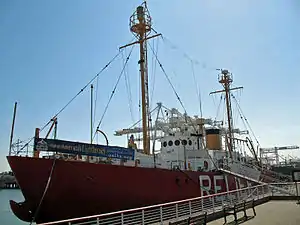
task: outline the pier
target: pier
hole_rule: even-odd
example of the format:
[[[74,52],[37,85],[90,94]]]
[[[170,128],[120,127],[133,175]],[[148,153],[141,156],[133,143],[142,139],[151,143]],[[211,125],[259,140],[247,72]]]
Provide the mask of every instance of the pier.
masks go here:
[[[3,173],[1,174],[0,175],[0,189],[19,189],[19,187],[14,176],[10,173]]]
[[[40,224],[40,225],[69,224],[117,224],[151,224],[155,225],[170,224],[178,224],[175,222],[185,221],[189,218],[193,218],[200,214],[207,213],[207,223],[213,225],[224,224],[224,205],[232,206],[242,201],[253,201],[257,213],[254,217],[251,209],[246,209],[247,213],[250,217],[245,221],[239,221],[239,224],[243,223],[248,224],[262,224],[266,225],[275,223],[267,223],[264,221],[278,221],[284,221],[274,224],[296,224],[300,217],[295,218],[297,215],[296,211],[299,212],[300,207],[297,203],[298,199],[296,187],[296,183],[291,182],[287,183],[282,183],[262,184],[237,190],[209,195],[190,199],[139,208],[90,216]],[[234,217],[231,215],[227,217],[227,224],[234,224]],[[243,215],[242,210],[238,216]],[[288,216],[283,213],[285,210]],[[274,212],[278,210],[278,215]],[[300,181],[297,185],[300,186]]]
[[[239,220],[237,224],[246,225],[300,225],[300,215],[299,211],[300,209],[300,205],[296,205],[296,201],[292,201],[282,200],[283,201],[276,200],[272,200],[264,204],[259,205],[256,207],[256,211],[257,215],[253,218],[251,210],[248,209],[250,217],[248,220]],[[208,223],[208,225],[224,225],[224,219],[222,218]],[[227,225],[234,224],[233,219],[229,217]]]

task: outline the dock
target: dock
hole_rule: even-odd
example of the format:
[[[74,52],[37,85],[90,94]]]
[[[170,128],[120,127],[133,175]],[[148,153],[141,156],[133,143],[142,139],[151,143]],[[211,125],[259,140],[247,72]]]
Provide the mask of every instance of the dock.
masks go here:
[[[0,189],[19,189],[19,187],[14,176],[12,174],[6,173],[2,173],[4,174],[0,174]]]
[[[281,200],[270,200],[272,201],[256,206],[256,212],[257,214],[254,218],[252,213],[250,209],[246,211],[249,212],[250,219],[246,220],[239,220],[238,224],[249,225],[300,225],[300,205],[295,203],[298,201],[289,200],[291,201]],[[219,219],[208,223],[208,225],[224,225],[224,218]],[[233,220],[233,215],[232,217],[228,217],[227,221],[227,225],[231,225],[235,224]]]
[[[196,217],[204,212],[207,214],[207,224],[214,225],[224,224],[224,212],[223,210],[225,205],[233,206],[237,203],[245,202],[252,202],[256,212],[256,216],[253,216],[252,209],[247,209],[247,215],[250,216],[247,220],[243,219],[243,212],[238,212],[238,224],[259,224],[266,225],[271,224],[273,225],[300,224],[300,204],[296,204],[299,198],[296,191],[296,183],[291,182],[287,183],[282,183],[262,184],[232,191],[214,194],[190,199],[139,208],[120,211],[84,217],[46,223],[42,225],[75,224],[104,224],[102,225],[117,224],[121,225],[130,224],[147,224],[156,225],[179,224],[190,224],[182,222]],[[226,225],[231,225],[235,224],[233,215],[228,215]],[[297,185],[300,186],[300,181]]]

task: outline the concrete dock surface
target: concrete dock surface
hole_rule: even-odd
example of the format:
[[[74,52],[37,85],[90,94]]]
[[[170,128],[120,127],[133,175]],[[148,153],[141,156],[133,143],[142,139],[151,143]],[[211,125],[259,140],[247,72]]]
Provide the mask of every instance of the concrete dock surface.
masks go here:
[[[275,201],[275,200],[256,206],[255,209],[257,214],[254,218],[253,216],[253,212],[252,208],[247,210],[247,215],[253,217],[253,218],[246,220],[240,219],[238,224],[247,225],[300,225],[300,205],[296,204],[296,201]],[[223,218],[207,223],[210,225],[224,225],[224,218]],[[231,225],[235,224],[234,220],[234,216],[230,215],[231,216],[227,216],[227,225]],[[243,217],[243,212],[238,213],[238,218]]]

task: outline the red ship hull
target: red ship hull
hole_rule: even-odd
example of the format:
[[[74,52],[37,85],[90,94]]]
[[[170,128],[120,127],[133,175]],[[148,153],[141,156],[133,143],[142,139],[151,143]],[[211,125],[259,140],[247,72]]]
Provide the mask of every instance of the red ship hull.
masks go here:
[[[222,174],[218,172],[213,172],[173,171],[164,169],[152,168],[130,167],[114,165],[96,164],[84,162],[13,156],[7,157],[11,168],[14,173],[25,199],[23,203],[10,202],[13,213],[20,219],[27,222],[35,221],[39,223],[60,220],[97,214],[150,205],[196,197],[208,194],[201,186],[205,186],[213,191],[210,193],[222,192],[235,189],[236,187],[233,177],[228,177],[227,185]],[[46,188],[48,180],[49,180],[48,188]],[[49,178],[52,170],[52,175],[50,179]]]

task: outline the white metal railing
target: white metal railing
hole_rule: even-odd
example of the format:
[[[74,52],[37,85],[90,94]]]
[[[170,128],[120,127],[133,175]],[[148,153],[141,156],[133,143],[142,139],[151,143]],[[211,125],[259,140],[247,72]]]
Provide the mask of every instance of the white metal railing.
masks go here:
[[[141,225],[150,224],[165,224],[172,220],[187,217],[200,212],[205,211],[209,214],[217,212],[222,210],[223,205],[230,204],[230,205],[242,200],[249,200],[253,199],[256,200],[271,196],[291,196],[296,195],[296,184],[291,182],[287,183],[278,183],[264,184],[241,189],[232,191],[199,197],[178,201],[161,204],[138,208],[114,212],[91,216],[58,221],[40,224],[38,225],[57,225],[61,224],[76,225],[89,225],[93,224],[102,225],[114,225],[137,224]],[[298,182],[298,188],[300,188],[300,182]]]
[[[75,225],[100,224],[104,225],[143,224],[163,223],[170,220],[182,217],[187,217],[198,212],[205,211],[209,214],[222,210],[222,206],[225,204],[233,204],[238,201],[249,199],[253,199],[257,200],[270,195],[269,185],[264,184],[232,191],[226,192],[200,197],[167,203],[144,207],[97,215],[58,221],[41,224],[39,225],[51,225],[62,224]]]
[[[297,191],[296,186],[296,184],[299,191],[300,193],[300,182],[294,183],[296,182],[289,182],[283,183],[279,182],[281,183],[271,183],[269,184],[272,195],[273,196],[287,196],[287,195],[291,196],[295,196],[297,195]]]

